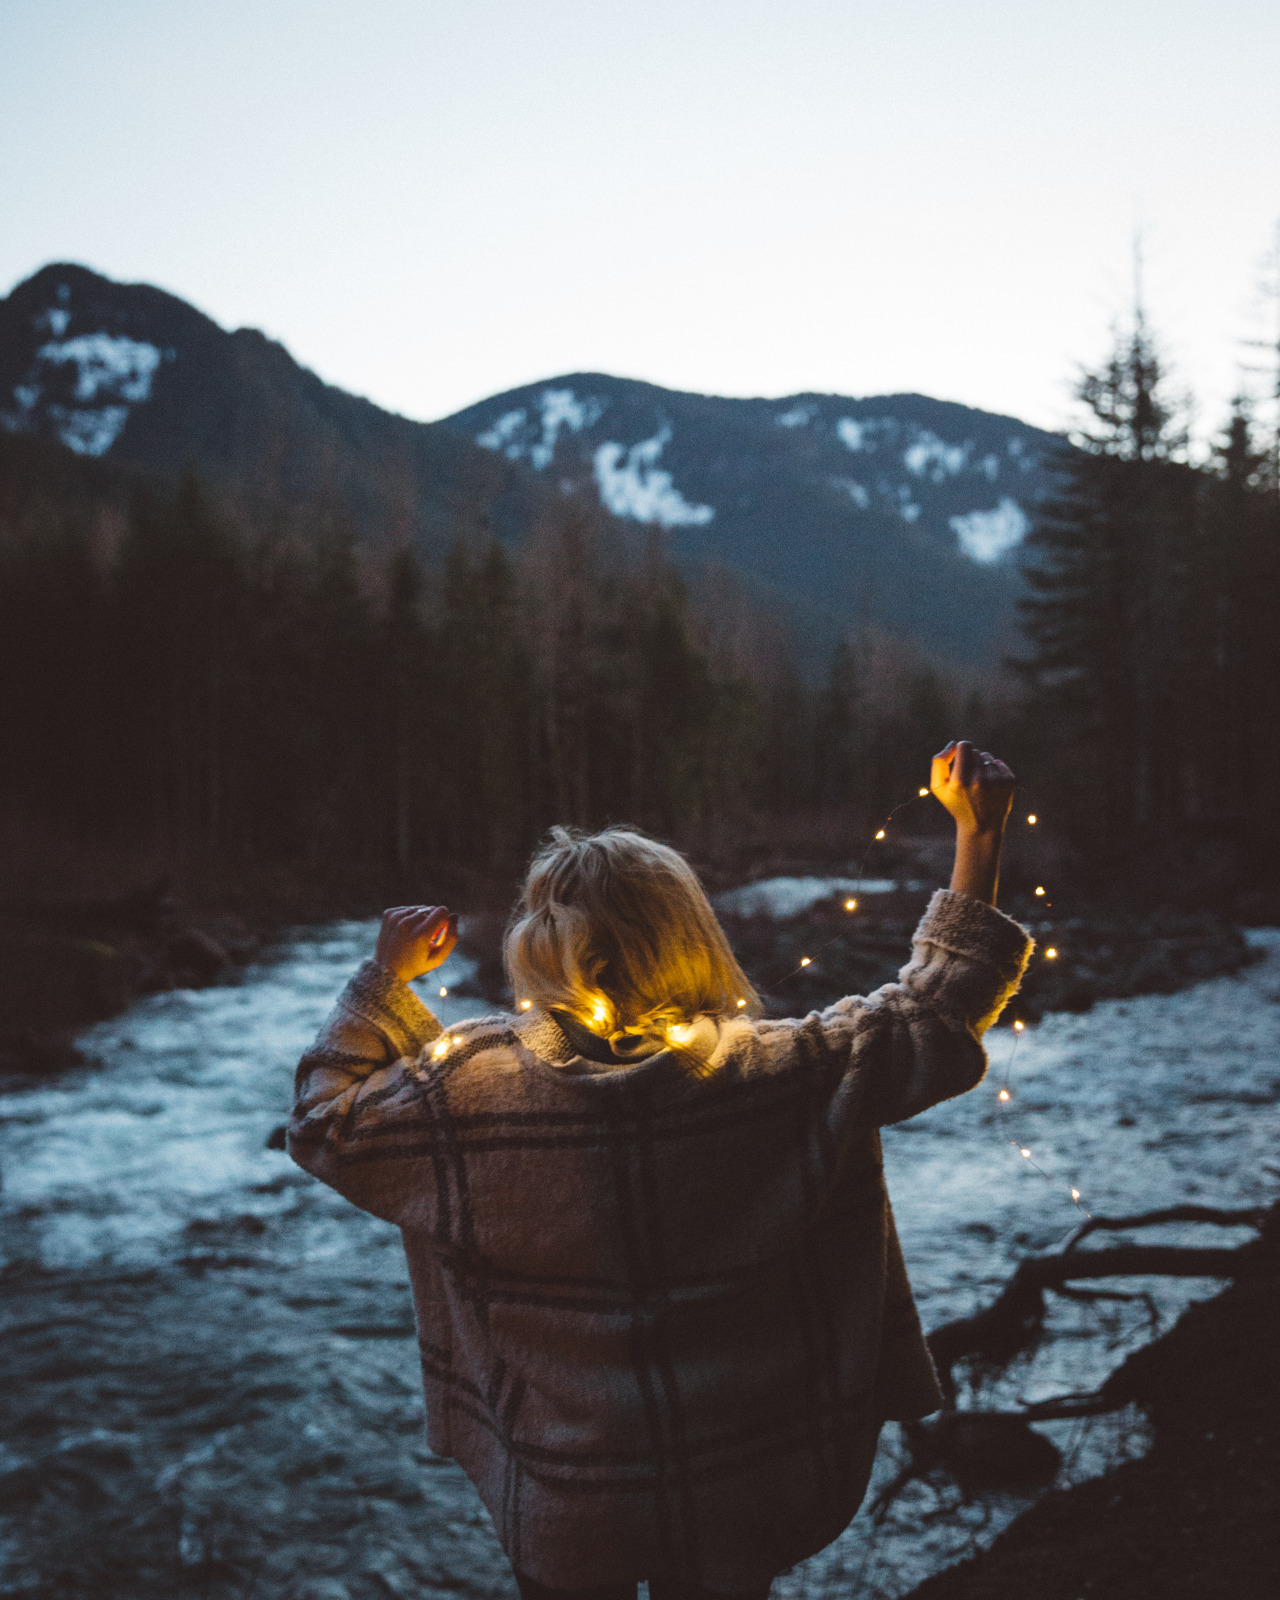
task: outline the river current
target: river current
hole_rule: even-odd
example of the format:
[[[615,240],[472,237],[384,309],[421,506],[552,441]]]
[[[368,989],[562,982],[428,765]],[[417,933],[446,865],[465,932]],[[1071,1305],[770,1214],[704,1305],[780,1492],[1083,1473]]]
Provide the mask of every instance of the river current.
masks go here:
[[[105,1541],[130,1540],[232,1592],[306,1600],[364,1600],[364,1596],[515,1593],[484,1511],[458,1468],[425,1450],[408,1289],[396,1231],[347,1205],[266,1145],[286,1111],[294,1066],[353,967],[371,951],[377,925],[354,921],[299,932],[232,985],[153,996],[80,1040],[92,1066],[0,1097],[0,1241],[6,1285],[6,1369],[21,1385],[0,1450],[0,1470],[22,1484],[84,1481]],[[1116,1215],[1189,1200],[1227,1206],[1270,1202],[1280,1176],[1280,930],[1256,931],[1256,965],[1177,994],[1102,1003],[1086,1016],[1051,1015],[1019,1037],[1003,1027],[989,1036],[992,1070],[977,1091],[884,1133],[885,1163],[902,1241],[926,1328],[988,1303],[1022,1256],[1058,1245],[1087,1211]],[[863,1512],[832,1547],[775,1583],[775,1598],[825,1594],[895,1596],[993,1536],[1027,1501],[1007,1493],[964,1500],[953,1483],[912,1483],[878,1526]],[[1053,1304],[1046,1343],[980,1396],[994,1406],[1095,1387],[1126,1351],[1218,1285],[1204,1280],[1135,1280],[1106,1287],[1148,1291],[1150,1299]],[[1127,1414],[1043,1428],[1065,1453],[1059,1483],[1076,1481],[1144,1448],[1141,1418]],[[58,1524],[45,1496],[26,1534],[2,1551],[11,1577],[48,1561]],[[458,956],[419,988],[447,1025],[486,1008],[436,991],[466,976]],[[1152,1241],[1234,1243],[1248,1234],[1168,1228],[1143,1234]],[[875,1483],[885,1482],[901,1460],[896,1428],[886,1427]]]

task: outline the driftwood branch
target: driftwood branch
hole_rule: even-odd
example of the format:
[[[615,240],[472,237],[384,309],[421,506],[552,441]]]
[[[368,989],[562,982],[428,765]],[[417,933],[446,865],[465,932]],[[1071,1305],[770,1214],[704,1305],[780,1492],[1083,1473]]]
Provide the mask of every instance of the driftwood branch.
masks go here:
[[[905,1485],[942,1467],[955,1479],[964,1495],[977,1485],[1048,1483],[1062,1460],[1055,1446],[1029,1426],[1033,1423],[1087,1418],[1122,1409],[1130,1397],[1113,1375],[1095,1392],[1056,1395],[1015,1410],[957,1410],[953,1364],[969,1356],[996,1370],[1036,1343],[1043,1329],[1045,1292],[1050,1289],[1076,1300],[1135,1300],[1146,1304],[1154,1331],[1159,1318],[1150,1292],[1075,1287],[1082,1280],[1147,1275],[1233,1278],[1280,1269],[1280,1206],[1231,1210],[1186,1205],[1119,1218],[1095,1218],[1075,1233],[1059,1253],[1022,1262],[992,1306],[938,1328],[927,1338],[945,1394],[945,1409],[932,1419],[899,1424],[910,1457],[869,1508],[875,1522],[882,1522]],[[1128,1245],[1098,1250],[1076,1250],[1079,1240],[1095,1229],[1118,1231],[1168,1222],[1190,1222],[1257,1228],[1260,1237],[1232,1250]]]
[[[1098,1229],[1116,1230],[1174,1221],[1261,1227],[1268,1214],[1266,1207],[1230,1211],[1198,1206],[1180,1206],[1124,1218],[1094,1217],[1073,1235],[1061,1252],[1022,1261],[997,1299],[986,1309],[943,1325],[927,1337],[949,1409],[957,1403],[953,1366],[962,1359],[973,1357],[997,1369],[1036,1344],[1043,1326],[1046,1290],[1063,1291],[1075,1297],[1106,1292],[1073,1290],[1066,1287],[1076,1281],[1145,1275],[1232,1278],[1249,1269],[1257,1248],[1253,1245],[1222,1249],[1168,1246],[1123,1245],[1101,1250],[1078,1250],[1074,1247],[1087,1232]]]
[[[1266,1207],[1254,1207],[1230,1210],[1191,1204],[1185,1204],[1133,1215],[1112,1218],[1100,1216],[1091,1217],[1073,1232],[1063,1247],[1064,1252],[1073,1250],[1086,1236],[1097,1230],[1126,1231],[1156,1225],[1181,1222],[1233,1227],[1244,1226],[1259,1227],[1268,1213]]]

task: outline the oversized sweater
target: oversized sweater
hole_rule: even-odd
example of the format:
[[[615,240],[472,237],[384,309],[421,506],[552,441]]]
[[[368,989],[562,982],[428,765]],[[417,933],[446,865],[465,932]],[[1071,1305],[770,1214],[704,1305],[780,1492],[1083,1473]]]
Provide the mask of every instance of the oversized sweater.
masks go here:
[[[458,1460],[476,1485],[515,1568],[562,1589],[668,1574],[731,1593],[755,1585],[827,1544],[852,1518],[864,1493],[880,1424],[933,1411],[941,1398],[914,1307],[883,1178],[878,1129],[974,1087],[986,1069],[981,1036],[1018,985],[1031,943],[1018,924],[976,899],[939,890],[921,922],[898,982],[794,1021],[699,1020],[690,1043],[702,1066],[671,1050],[619,1067],[580,1056],[550,1013],[484,1017],[443,1030],[410,989],[373,961],[359,968],[299,1069],[288,1145],[294,1160],[364,1209],[401,1227],[414,1295],[431,1447]]]

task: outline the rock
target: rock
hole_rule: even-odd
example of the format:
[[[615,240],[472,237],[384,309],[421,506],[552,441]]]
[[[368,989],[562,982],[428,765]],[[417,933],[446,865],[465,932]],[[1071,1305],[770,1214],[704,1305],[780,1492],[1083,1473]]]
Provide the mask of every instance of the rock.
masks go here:
[[[0,1035],[0,1071],[39,1076],[44,1076],[85,1064],[86,1058],[67,1035],[59,1033],[45,1033],[30,1029],[20,1029]]]
[[[212,935],[197,927],[185,927],[169,939],[167,947],[170,960],[185,973],[192,975],[196,983],[206,983],[224,973],[233,963],[226,949]]]
[[[946,1412],[921,1426],[923,1449],[928,1458],[946,1468],[966,1487],[1042,1486],[1054,1480],[1061,1462],[1061,1454],[1055,1445],[1017,1416],[978,1412]]]
[[[0,1021],[38,1029],[69,1027],[109,1017],[127,1006],[137,993],[138,963],[125,951],[97,939],[8,932],[0,936]]]

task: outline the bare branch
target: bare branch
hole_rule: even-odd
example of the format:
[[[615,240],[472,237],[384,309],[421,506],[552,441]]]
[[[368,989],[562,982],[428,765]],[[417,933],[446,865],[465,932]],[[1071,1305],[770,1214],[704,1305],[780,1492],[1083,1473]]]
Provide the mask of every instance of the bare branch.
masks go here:
[[[1072,1250],[1085,1237],[1095,1230],[1122,1231],[1175,1222],[1202,1223],[1221,1226],[1244,1226],[1259,1227],[1267,1215],[1267,1207],[1254,1207],[1231,1210],[1191,1204],[1185,1204],[1133,1215],[1111,1218],[1095,1215],[1075,1230],[1063,1247],[1064,1253]]]
[[[955,1388],[952,1370],[956,1361],[974,1355],[1001,1367],[1035,1343],[1043,1326],[1045,1289],[1057,1289],[1074,1280],[1145,1275],[1230,1278],[1244,1269],[1253,1252],[1251,1245],[1235,1249],[1126,1245],[1104,1250],[1079,1251],[1023,1260],[991,1307],[943,1325],[928,1335],[928,1342],[949,1407],[955,1407]]]

